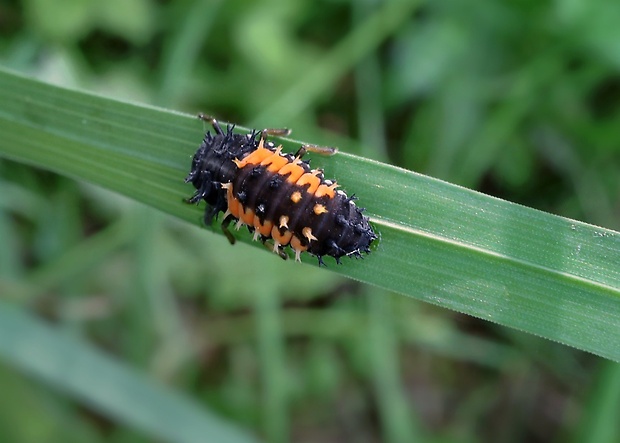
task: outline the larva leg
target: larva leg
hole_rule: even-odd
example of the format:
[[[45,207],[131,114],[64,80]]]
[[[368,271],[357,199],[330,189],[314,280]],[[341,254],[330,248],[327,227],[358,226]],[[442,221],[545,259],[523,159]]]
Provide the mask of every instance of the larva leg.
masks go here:
[[[266,136],[276,136],[285,137],[291,134],[291,130],[287,128],[265,128],[260,132],[260,136],[263,140]]]
[[[230,223],[234,220],[234,216],[230,215],[226,216],[228,217],[225,217],[223,221],[222,220],[221,228],[223,232],[229,241],[231,245],[235,244],[236,240],[234,236],[228,227],[229,227]]]
[[[207,115],[202,113],[200,113],[199,115],[198,113],[198,118],[206,122],[210,123],[215,131],[218,135],[223,135],[224,133],[217,120],[212,116]]]
[[[339,150],[335,147],[320,146],[308,144],[303,144],[295,154],[295,157],[300,158],[300,159],[308,153],[308,152],[312,152],[328,156],[333,155]]]

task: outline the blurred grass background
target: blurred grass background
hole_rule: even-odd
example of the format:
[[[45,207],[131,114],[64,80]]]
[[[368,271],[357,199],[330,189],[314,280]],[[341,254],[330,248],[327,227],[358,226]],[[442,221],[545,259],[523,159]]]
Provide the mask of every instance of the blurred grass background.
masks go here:
[[[99,348],[148,379],[155,379],[269,441],[602,441],[619,441],[620,371],[617,364],[550,342],[398,296],[362,286],[308,266],[295,266],[243,245],[229,247],[225,239],[168,218],[148,208],[95,187],[1,159],[0,164],[0,277],[2,296]],[[0,4],[0,64],[46,81],[131,101],[149,103],[191,113],[203,111],[227,120],[258,127],[292,127],[296,138],[365,155],[542,210],[618,230],[620,222],[620,4],[611,0],[574,0],[502,2],[449,0],[437,1],[254,0],[208,1],[88,0],[3,0]],[[0,441],[144,442],[153,438],[119,422],[0,361]],[[10,285],[30,285],[28,299],[11,297]]]

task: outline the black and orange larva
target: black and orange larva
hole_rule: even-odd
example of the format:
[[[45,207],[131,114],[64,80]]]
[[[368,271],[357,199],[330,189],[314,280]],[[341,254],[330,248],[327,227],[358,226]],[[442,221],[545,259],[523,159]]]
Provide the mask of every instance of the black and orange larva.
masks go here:
[[[295,155],[282,153],[282,147],[265,140],[265,135],[288,135],[291,131],[276,129],[254,130],[247,134],[236,134],[230,124],[225,132],[214,118],[200,115],[201,119],[210,122],[215,132],[207,131],[203,141],[193,157],[191,170],[185,181],[192,183],[197,190],[187,203],[197,203],[204,199],[207,204],[204,221],[208,226],[220,212],[226,212],[221,227],[232,244],[235,240],[228,227],[233,220],[237,221],[237,229],[246,224],[256,239],[273,241],[273,251],[286,258],[283,248],[288,245],[295,251],[296,260],[300,261],[300,253],[306,251],[317,257],[320,265],[324,265],[323,256],[333,256],[338,264],[343,256],[361,256],[362,252],[368,253],[371,242],[377,238],[368,220],[354,202],[355,196],[348,197],[343,191],[337,190],[336,182],[325,179],[321,170],[310,168],[309,161],[301,161],[302,156],[309,150],[334,153],[335,149],[303,145]]]

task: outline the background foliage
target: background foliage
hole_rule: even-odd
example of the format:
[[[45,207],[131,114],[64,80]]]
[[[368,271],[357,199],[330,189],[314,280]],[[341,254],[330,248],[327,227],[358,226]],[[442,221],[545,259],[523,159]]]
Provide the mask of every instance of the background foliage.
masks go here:
[[[421,441],[432,440],[547,441],[554,438],[610,442],[618,438],[617,417],[620,388],[618,365],[550,342],[339,279],[306,266],[295,267],[243,245],[231,249],[222,238],[169,219],[145,207],[93,187],[3,160],[0,164],[0,277],[2,297],[21,305],[118,359],[123,367],[135,369],[139,380],[156,380],[270,441]],[[620,112],[620,27],[620,7],[613,1],[504,2],[445,0],[437,2],[274,1],[23,0],[0,3],[0,60],[3,65],[58,84],[190,112],[203,111],[251,126],[290,126],[298,139],[331,144],[536,208],[614,229],[620,229]],[[141,432],[89,406],[88,400],[68,396],[54,388],[55,382],[35,383],[11,366],[2,364],[0,412],[0,437],[6,441],[96,441],[151,441]],[[10,291],[11,286],[28,285],[28,291]]]

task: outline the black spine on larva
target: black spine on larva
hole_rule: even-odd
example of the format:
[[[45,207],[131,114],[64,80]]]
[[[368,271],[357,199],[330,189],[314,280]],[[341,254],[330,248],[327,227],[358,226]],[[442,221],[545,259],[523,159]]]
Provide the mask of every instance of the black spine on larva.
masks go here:
[[[259,133],[255,131],[246,135],[242,135],[233,133],[234,126],[228,126],[226,132],[222,134],[207,132],[200,146],[193,157],[191,170],[185,181],[191,183],[197,190],[188,202],[197,203],[204,199],[208,205],[205,214],[205,224],[211,224],[213,217],[227,208],[226,190],[221,184],[232,182],[237,172],[237,167],[232,160],[241,158],[258,148]]]

